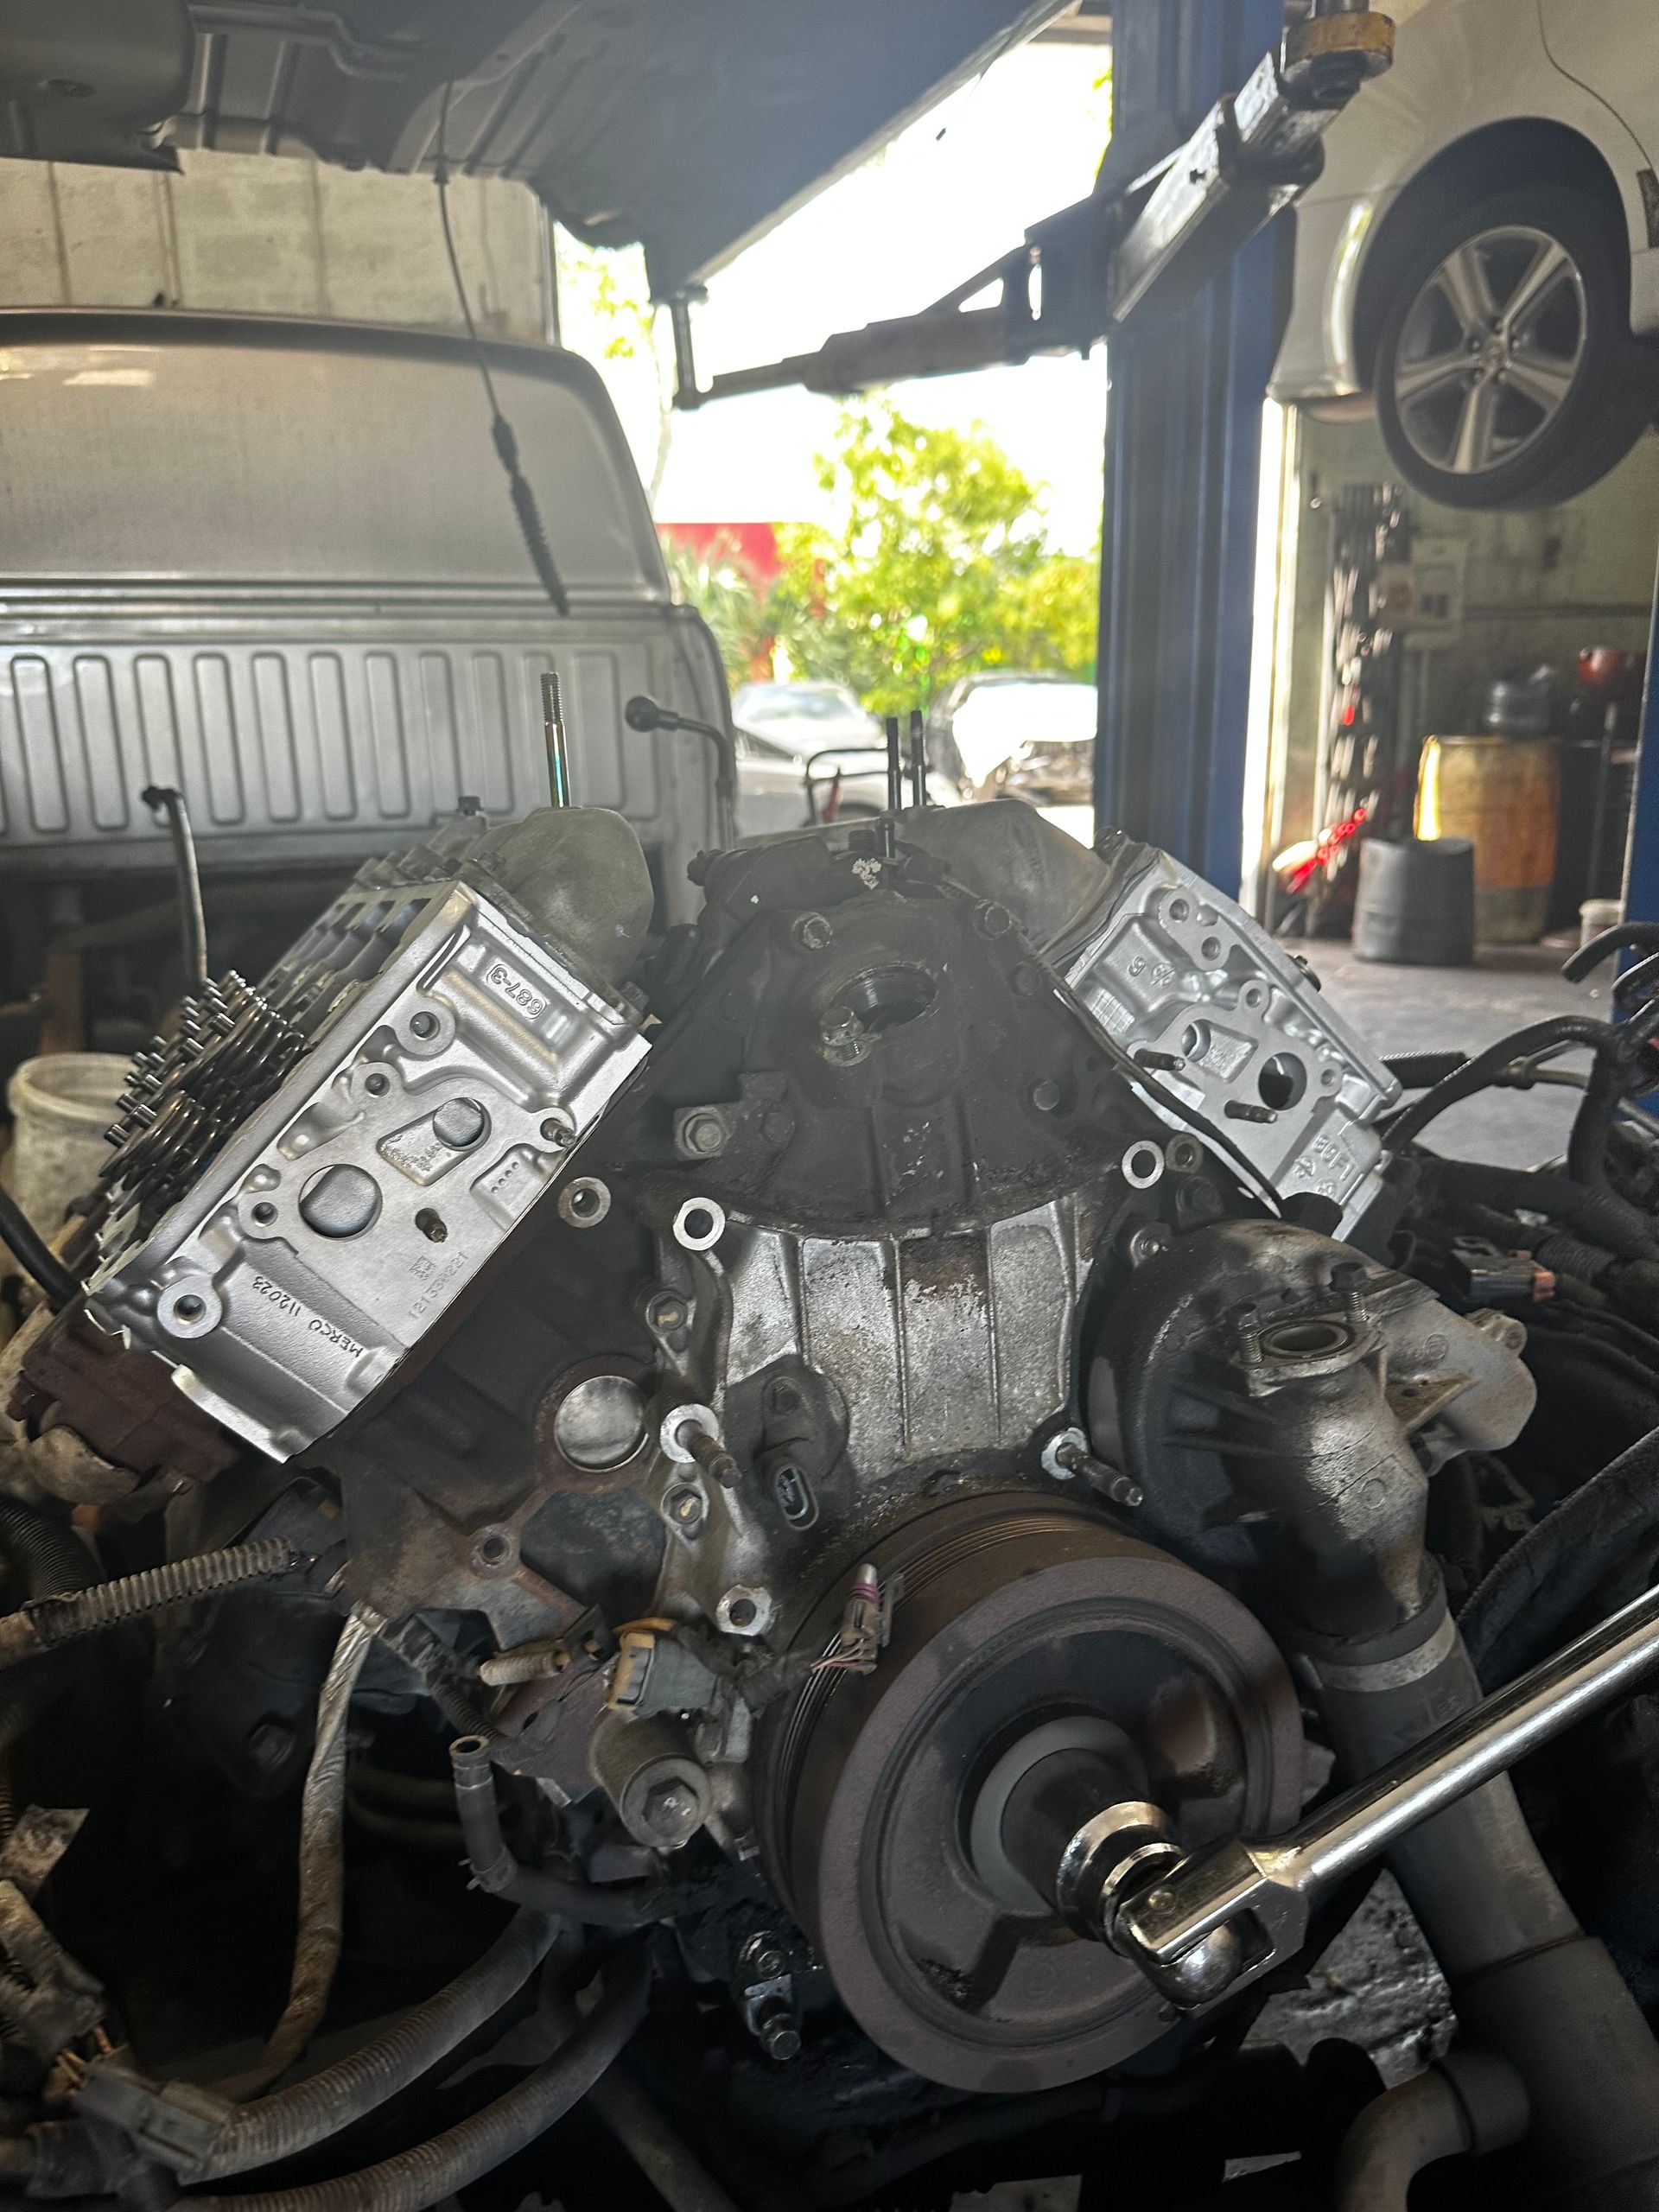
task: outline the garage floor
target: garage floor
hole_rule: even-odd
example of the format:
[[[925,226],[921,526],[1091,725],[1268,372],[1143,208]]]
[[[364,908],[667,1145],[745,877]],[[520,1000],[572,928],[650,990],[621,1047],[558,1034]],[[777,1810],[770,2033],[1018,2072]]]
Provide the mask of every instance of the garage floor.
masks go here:
[[[1305,948],[1329,1001],[1366,1042],[1383,1054],[1454,1048],[1472,1052],[1530,1023],[1563,1011],[1606,1017],[1609,968],[1578,987],[1562,978],[1560,965],[1574,947],[1566,940],[1550,945],[1484,948],[1468,969],[1407,967],[1359,961],[1347,943],[1317,941]],[[1561,1087],[1544,1086],[1532,1091],[1490,1091],[1447,1111],[1434,1126],[1431,1146],[1454,1156],[1518,1166],[1532,1166],[1562,1152],[1576,1094]]]

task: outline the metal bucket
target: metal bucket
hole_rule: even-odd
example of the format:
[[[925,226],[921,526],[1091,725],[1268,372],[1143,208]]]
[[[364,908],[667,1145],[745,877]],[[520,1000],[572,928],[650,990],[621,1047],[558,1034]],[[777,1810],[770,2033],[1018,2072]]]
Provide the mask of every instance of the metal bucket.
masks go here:
[[[1427,738],[1421,753],[1415,823],[1418,838],[1468,838],[1475,847],[1476,926],[1478,940],[1490,944],[1535,943],[1545,931],[1554,873],[1560,809],[1560,742],[1549,736],[1515,737],[1484,733]]]

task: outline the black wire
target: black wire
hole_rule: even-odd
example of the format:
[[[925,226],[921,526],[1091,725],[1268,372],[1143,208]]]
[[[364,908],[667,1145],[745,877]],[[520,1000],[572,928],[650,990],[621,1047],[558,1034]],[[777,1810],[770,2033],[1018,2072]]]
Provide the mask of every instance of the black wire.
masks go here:
[[[182,793],[175,787],[150,785],[140,792],[141,802],[153,811],[165,812],[172,844],[176,880],[186,995],[200,990],[208,980],[205,918],[197,858],[188,810]]]
[[[1513,1062],[1550,1050],[1579,1044],[1599,1052],[1619,1033],[1609,1023],[1586,1017],[1560,1014],[1529,1027],[1484,1049],[1430,1089],[1387,1124],[1385,1133],[1389,1147],[1396,1152],[1415,1138],[1430,1122],[1454,1104],[1491,1085]]]
[[[454,286],[491,410],[491,435],[498,457],[507,479],[514,513],[530,558],[548,599],[561,616],[570,613],[568,596],[551,551],[534,492],[523,472],[516,435],[499,405],[486,353],[474,318],[453,235],[448,199],[447,131],[453,82],[445,84],[442,96],[434,170],[445,251]]]
[[[22,1211],[14,1194],[0,1183],[0,1236],[22,1269],[35,1281],[53,1311],[60,1310],[79,1295],[80,1283]]]

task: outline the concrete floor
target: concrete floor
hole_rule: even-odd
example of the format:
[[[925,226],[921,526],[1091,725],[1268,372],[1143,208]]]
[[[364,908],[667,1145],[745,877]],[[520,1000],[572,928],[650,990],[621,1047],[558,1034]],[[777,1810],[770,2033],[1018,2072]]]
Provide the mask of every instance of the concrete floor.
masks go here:
[[[1358,961],[1347,942],[1316,941],[1293,948],[1306,953],[1331,1005],[1366,1042],[1382,1054],[1455,1048],[1471,1053],[1510,1033],[1555,1013],[1573,1012],[1606,1018],[1611,965],[1580,987],[1567,983],[1559,971],[1574,941],[1538,946],[1485,948],[1469,969],[1399,966]],[[1436,1122],[1425,1141],[1452,1156],[1532,1166],[1562,1152],[1577,1094],[1562,1087],[1541,1086],[1531,1091],[1493,1090],[1450,1109]],[[1567,1064],[1582,1068],[1586,1058],[1580,1054]]]

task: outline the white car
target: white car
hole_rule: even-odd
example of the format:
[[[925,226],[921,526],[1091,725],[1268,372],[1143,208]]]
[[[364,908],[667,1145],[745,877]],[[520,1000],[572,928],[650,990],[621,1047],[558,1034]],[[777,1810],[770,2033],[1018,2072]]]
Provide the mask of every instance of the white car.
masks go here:
[[[732,709],[737,753],[737,826],[742,837],[760,836],[803,826],[832,805],[838,818],[874,816],[887,806],[885,738],[882,723],[866,710],[849,687],[824,681],[766,681],[742,684],[733,696]],[[962,795],[947,779],[930,771],[928,784],[931,804],[956,804]]]
[[[1307,402],[1374,392],[1381,430],[1400,475],[1423,494],[1451,506],[1500,507],[1553,504],[1587,487],[1624,455],[1659,408],[1659,8],[1654,0],[1384,0],[1398,27],[1394,67],[1366,88],[1325,133],[1324,173],[1297,203],[1294,302],[1270,389],[1279,398]]]

